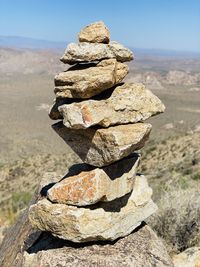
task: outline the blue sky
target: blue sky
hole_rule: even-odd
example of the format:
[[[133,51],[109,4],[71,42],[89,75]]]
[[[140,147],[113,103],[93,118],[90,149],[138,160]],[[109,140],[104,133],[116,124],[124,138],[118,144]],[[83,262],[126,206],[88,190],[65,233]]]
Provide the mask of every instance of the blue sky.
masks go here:
[[[195,51],[200,52],[200,0],[64,0],[0,0],[0,35],[13,36],[21,36],[41,39],[63,41],[76,41],[77,34],[82,27],[94,21],[103,20],[110,30],[112,39],[133,47],[144,48],[154,48],[185,51]]]

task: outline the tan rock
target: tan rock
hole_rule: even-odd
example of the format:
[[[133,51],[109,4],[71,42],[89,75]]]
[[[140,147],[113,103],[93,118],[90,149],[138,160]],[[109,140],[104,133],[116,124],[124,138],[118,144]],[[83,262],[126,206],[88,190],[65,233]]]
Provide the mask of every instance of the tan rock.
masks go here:
[[[92,128],[76,130],[65,127],[62,122],[58,122],[52,126],[53,128],[64,140],[75,152],[84,162],[94,166],[101,167],[110,164],[123,158],[127,156],[136,150],[138,150],[143,147],[145,142],[148,138],[152,127],[151,124],[143,123],[130,124],[124,125],[120,125],[103,129],[96,129]]]
[[[173,259],[174,267],[200,267],[200,247],[193,247],[189,248],[177,255],[173,256]]]
[[[79,41],[82,42],[100,43],[109,43],[110,37],[109,31],[108,29],[102,21],[100,21],[91,24],[82,29],[80,33],[79,34]]]
[[[113,41],[108,44],[98,43],[93,43],[83,42],[78,44],[72,43],[69,44],[60,60],[64,63],[73,64],[81,62],[87,62],[98,61],[103,59],[116,58],[118,62],[119,61],[121,62],[130,61],[133,59],[133,55],[131,51],[129,49],[118,43]]]
[[[100,202],[93,206],[81,207],[72,206],[64,204],[56,204],[52,203],[46,199],[41,200],[36,204],[31,206],[29,210],[29,219],[32,225],[38,229],[45,231],[50,231],[54,236],[75,242],[83,242],[99,240],[113,240],[131,233],[144,220],[157,210],[157,206],[151,201],[151,191],[144,176],[136,176],[136,182],[137,186],[133,188],[133,192],[110,202]]]
[[[63,119],[62,114],[58,111],[58,107],[65,104],[69,104],[71,102],[68,102],[68,99],[62,98],[57,98],[53,101],[53,105],[50,107],[49,112],[49,117],[53,120]]]
[[[116,163],[110,165],[101,169],[97,168],[87,171],[80,171],[78,175],[68,176],[57,183],[53,187],[48,190],[47,197],[53,202],[81,206],[89,205],[97,203],[99,201],[107,202],[119,198],[133,190],[133,186],[137,186],[137,180],[135,177],[140,158],[138,154],[134,154],[131,157],[123,159]]]
[[[90,126],[99,125],[105,127],[112,125],[121,124],[134,123],[139,121],[143,121],[154,115],[164,112],[165,108],[162,102],[150,91],[146,89],[143,84],[137,84],[132,83],[128,84],[125,84],[121,86],[117,86],[110,97],[104,100],[88,100],[77,103],[73,103],[68,105],[63,105],[58,108],[64,119],[63,123],[66,127],[78,129],[92,127]]]
[[[77,65],[71,68],[67,71],[59,74],[55,76],[55,92],[57,97],[66,98],[88,98],[97,94],[109,88],[122,81],[124,77],[128,74],[128,66],[122,63],[116,61],[116,59],[109,59],[107,60],[103,60],[96,65],[91,66],[87,64]]]
[[[85,244],[73,244],[63,240],[53,237],[47,233],[42,235],[29,250],[30,251],[24,253],[24,263],[18,267],[58,267],[58,265],[65,267],[83,267],[87,266],[94,267],[165,267],[173,267],[172,261],[160,239],[156,235],[154,231],[147,225],[143,224],[140,228],[139,226],[136,231],[125,237],[119,239],[114,242],[106,244],[92,243],[84,245]]]
[[[53,172],[49,172],[44,174],[29,204],[28,203],[28,208],[24,209],[20,212],[19,216],[13,226],[9,227],[6,232],[3,240],[0,247],[0,267],[20,267],[24,266],[23,263],[23,257],[22,252],[25,250],[35,242],[42,232],[37,230],[33,228],[29,221],[28,216],[28,210],[30,206],[38,201],[42,197],[41,194],[45,192],[45,187],[49,185],[58,181],[59,174]]]

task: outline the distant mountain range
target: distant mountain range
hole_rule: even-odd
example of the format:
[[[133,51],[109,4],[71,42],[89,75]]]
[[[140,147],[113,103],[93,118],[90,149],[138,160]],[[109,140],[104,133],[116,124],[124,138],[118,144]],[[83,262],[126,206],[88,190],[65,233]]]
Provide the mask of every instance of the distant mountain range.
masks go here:
[[[12,36],[0,36],[0,47],[7,47],[11,48],[28,49],[64,49],[66,46],[67,42],[60,42],[43,40],[26,37]]]
[[[27,37],[11,36],[0,36],[0,47],[14,48],[23,49],[39,49],[46,50],[44,49],[57,50],[61,50],[65,49],[68,42],[60,41],[60,42],[44,40],[36,39]],[[177,57],[192,58],[196,58],[196,57],[200,58],[200,52],[177,51],[170,50],[154,49],[148,49],[129,47],[139,56],[147,56],[168,57]]]

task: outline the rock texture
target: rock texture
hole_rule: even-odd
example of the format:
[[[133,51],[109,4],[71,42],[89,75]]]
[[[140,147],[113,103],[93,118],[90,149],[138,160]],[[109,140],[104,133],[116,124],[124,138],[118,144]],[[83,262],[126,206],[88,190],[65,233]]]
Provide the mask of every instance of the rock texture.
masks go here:
[[[29,208],[25,209],[27,210],[22,211],[18,218],[16,222],[11,228],[7,230],[6,234],[0,247],[0,267],[22,267],[24,262],[23,257],[23,252],[36,241],[39,236],[40,236],[41,232],[33,228],[29,221],[28,216]],[[44,174],[29,204],[29,207],[41,199],[41,192],[44,192],[47,185],[58,182],[58,175],[53,172],[49,172]]]
[[[94,43],[82,42],[78,44],[74,43],[70,43],[67,47],[63,55],[60,60],[64,63],[73,64],[75,64],[81,62],[86,62],[99,61],[103,59],[107,59],[114,58],[121,62],[129,61],[133,59],[133,55],[131,51],[127,48],[126,48],[122,45],[116,42],[113,41],[108,44],[98,43]]]
[[[103,129],[96,129],[92,128],[77,130],[69,129],[64,126],[62,122],[58,122],[52,126],[53,128],[63,139],[77,154],[84,162],[94,166],[101,167],[110,164],[123,158],[127,156],[133,152],[142,148],[147,140],[151,130],[151,124],[143,123],[130,124],[124,125],[120,125]]]
[[[122,81],[124,77],[128,74],[128,66],[122,63],[116,61],[116,59],[109,59],[107,60],[103,60],[96,65],[91,65],[93,66],[87,64],[77,65],[65,72],[63,72],[55,76],[55,93],[57,97],[66,98],[88,98],[97,94],[115,85]]]
[[[108,28],[105,25],[102,21],[100,21],[91,24],[82,29],[80,33],[79,34],[79,41],[82,42],[100,43],[109,43],[110,39],[110,36]]]
[[[200,247],[192,247],[190,248],[189,248],[177,255],[173,256],[173,259],[174,267],[199,267],[200,265]]]
[[[79,207],[62,204],[54,204],[46,199],[37,202],[37,204],[31,206],[29,212],[29,220],[31,221],[32,225],[41,230],[46,231],[50,231],[55,236],[75,242],[82,242],[100,240],[113,240],[131,233],[135,228],[141,224],[141,222],[155,212],[157,208],[151,199],[152,190],[148,187],[145,176],[137,176],[136,178],[135,185],[131,194],[128,194],[111,202],[99,203],[97,206]]]
[[[121,86],[117,86],[114,90],[112,94],[108,99],[102,100],[88,100],[77,103],[68,104],[60,106],[59,109],[61,115],[64,119],[63,124],[68,128],[73,128],[77,129],[86,128],[96,125],[107,127],[111,125],[120,124],[134,123],[139,121],[143,121],[154,115],[164,112],[165,108],[162,102],[149,90],[145,89],[144,85],[140,84],[125,84]]]
[[[76,246],[70,243],[50,236],[44,233],[33,246],[28,250],[30,251],[24,253],[24,265],[19,267],[75,267],[73,266],[81,267],[85,266],[96,267],[116,267],[114,266],[125,267],[173,267],[173,264],[166,250],[161,241],[152,230],[149,226],[144,224],[140,227],[137,230],[124,238],[118,240],[109,244],[91,244]]]
[[[140,159],[139,155],[135,154],[133,156],[124,159],[119,162],[113,164],[103,168],[102,169],[98,168],[86,171],[80,171],[80,173],[72,176],[68,176],[57,183],[53,187],[48,190],[47,196],[52,202],[61,203],[79,206],[82,206],[94,204],[100,201],[107,202],[123,196],[133,190],[133,187],[136,186],[138,179],[135,178],[136,172]]]
[[[53,237],[50,233],[41,233],[40,231],[34,232],[28,220],[26,212],[25,211],[18,220],[17,224],[13,227],[12,232],[8,232],[0,249],[0,267],[57,267],[73,267],[75,266],[80,267],[86,266],[97,267],[95,266],[104,267],[106,266],[111,267],[115,266],[134,267],[173,267],[172,262],[165,248],[160,240],[149,226],[143,224],[129,235],[114,242],[110,243],[100,243],[95,244],[91,243],[82,244],[77,244]],[[17,231],[20,225],[20,233]],[[9,255],[8,250],[13,253]],[[31,230],[26,231],[27,227]]]

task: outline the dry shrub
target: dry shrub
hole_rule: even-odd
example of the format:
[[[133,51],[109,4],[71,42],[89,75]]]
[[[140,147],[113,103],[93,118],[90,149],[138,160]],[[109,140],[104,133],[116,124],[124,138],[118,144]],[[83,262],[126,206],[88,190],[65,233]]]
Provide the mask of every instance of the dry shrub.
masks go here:
[[[148,222],[157,233],[161,237],[163,238],[167,246],[170,253],[175,252],[180,252],[190,247],[200,245],[200,188],[196,187],[184,189],[180,187],[178,188],[172,188],[163,193],[163,194],[157,202],[159,208],[158,212],[149,218]]]

